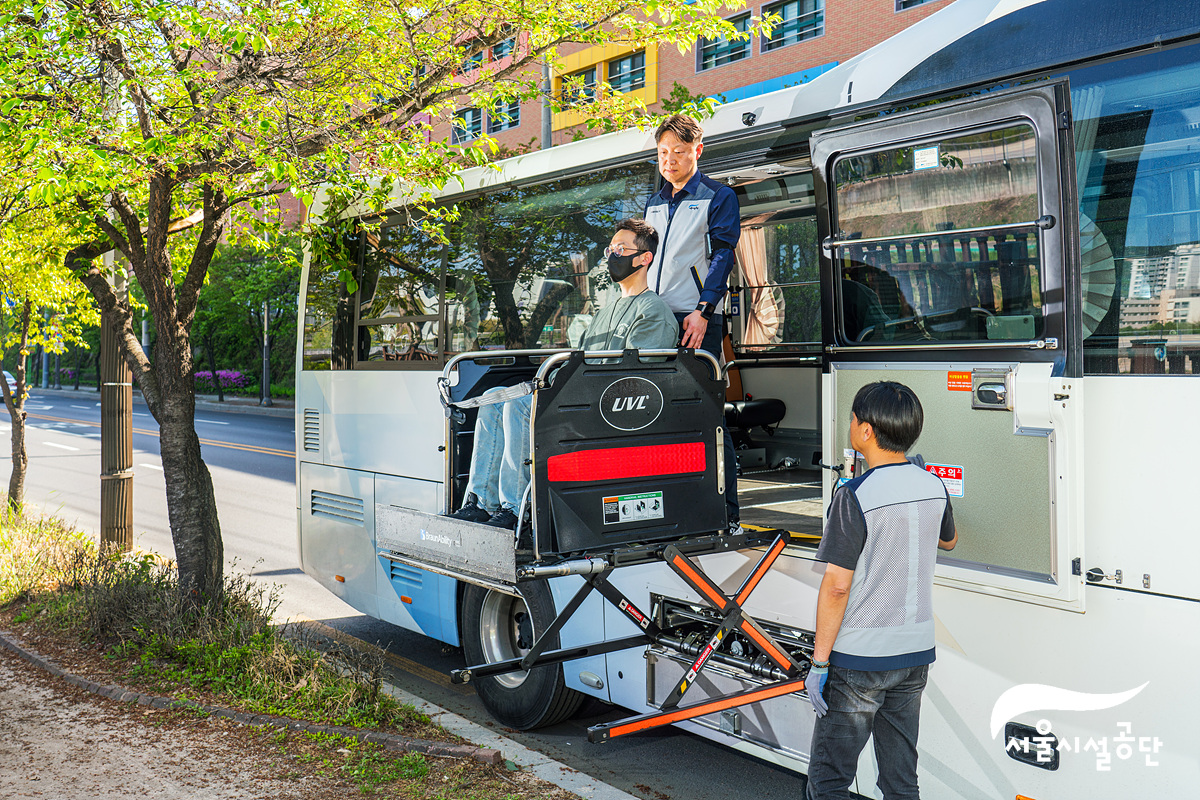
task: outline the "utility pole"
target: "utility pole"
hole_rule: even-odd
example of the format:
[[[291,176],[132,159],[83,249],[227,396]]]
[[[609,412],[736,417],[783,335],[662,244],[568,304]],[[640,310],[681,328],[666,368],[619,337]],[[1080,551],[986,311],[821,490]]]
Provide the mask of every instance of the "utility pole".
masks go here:
[[[269,299],[263,301],[263,342],[261,378],[260,382],[262,387],[260,405],[272,408],[273,404],[271,396],[270,373],[270,335],[269,331],[270,313]]]
[[[133,546],[132,505],[133,501],[132,440],[132,372],[121,355],[113,311],[102,315],[100,353],[101,435],[101,520],[100,543],[102,552],[130,552]],[[112,66],[106,64],[102,74],[102,89],[106,91],[104,117],[114,119],[120,110],[118,91],[119,80]],[[123,269],[118,269],[117,252],[111,251],[102,257],[119,305],[127,298],[126,276]]]

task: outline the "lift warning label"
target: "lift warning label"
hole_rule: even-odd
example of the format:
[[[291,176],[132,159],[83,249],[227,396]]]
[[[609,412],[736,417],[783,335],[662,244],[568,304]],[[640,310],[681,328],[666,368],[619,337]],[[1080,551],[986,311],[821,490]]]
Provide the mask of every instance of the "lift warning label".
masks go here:
[[[603,507],[604,525],[656,519],[664,518],[663,497],[662,492],[651,492],[627,495],[603,497]]]
[[[962,466],[927,463],[924,469],[940,478],[946,488],[948,495],[952,497],[964,497],[964,471]]]

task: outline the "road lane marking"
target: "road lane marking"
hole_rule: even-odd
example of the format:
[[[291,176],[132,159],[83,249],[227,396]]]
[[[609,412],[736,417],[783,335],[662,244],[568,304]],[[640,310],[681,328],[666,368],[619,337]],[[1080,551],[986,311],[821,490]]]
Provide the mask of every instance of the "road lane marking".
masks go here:
[[[71,451],[79,451],[80,448],[75,447],[56,443],[52,442],[42,442],[43,445],[61,449]]]
[[[89,406],[73,405],[73,404],[69,407],[79,409],[90,410],[91,407]]]
[[[206,445],[289,458],[296,457],[293,451],[246,444],[226,442],[218,440],[199,438],[201,445]],[[28,414],[28,418],[57,422],[67,422],[81,426],[96,427],[101,427],[100,422],[90,422],[74,420],[35,414]],[[133,428],[133,433],[158,437],[160,436],[160,431]]]
[[[163,469],[161,466],[153,464],[147,463],[139,463],[138,466],[161,472]]]
[[[201,423],[210,424],[225,425],[229,425],[229,422],[222,421],[208,420],[196,418],[194,422]]]
[[[472,686],[451,683],[448,675],[406,658],[384,650],[384,660],[398,669],[460,694],[469,695],[476,693]],[[346,646],[362,649],[371,646],[358,638],[301,614],[296,616],[296,624],[305,626],[328,638],[332,639]]]
[[[790,483],[784,484],[770,484],[743,488],[739,488],[739,494],[748,492],[761,491],[775,489],[800,488],[810,488],[820,486],[820,481],[812,482]]]
[[[753,505],[743,506],[743,508],[752,509],[764,508],[781,506],[790,504],[820,502],[821,498],[817,497],[811,498],[796,498],[788,500],[779,501]]]
[[[147,417],[151,416],[150,414],[141,412],[132,412],[133,417],[134,416]]]

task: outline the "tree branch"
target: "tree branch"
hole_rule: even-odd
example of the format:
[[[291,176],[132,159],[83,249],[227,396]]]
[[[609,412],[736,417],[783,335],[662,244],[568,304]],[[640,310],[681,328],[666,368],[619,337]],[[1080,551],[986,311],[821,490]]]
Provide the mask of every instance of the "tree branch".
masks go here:
[[[226,196],[222,190],[214,189],[211,184],[205,183],[204,188],[203,226],[178,295],[178,305],[176,316],[178,324],[186,328],[190,326],[207,270],[222,236],[228,204]]]

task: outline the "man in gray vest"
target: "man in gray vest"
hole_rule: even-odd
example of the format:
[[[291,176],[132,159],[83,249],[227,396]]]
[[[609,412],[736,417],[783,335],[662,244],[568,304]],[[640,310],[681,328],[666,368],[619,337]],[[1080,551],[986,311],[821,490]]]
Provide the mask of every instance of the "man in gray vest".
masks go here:
[[[662,234],[649,277],[649,286],[667,302],[680,325],[681,346],[706,350],[720,361],[724,331],[723,315],[717,312],[727,290],[728,278],[736,260],[734,252],[740,237],[740,212],[737,197],[731,188],[705,176],[697,170],[697,162],[703,150],[701,126],[692,118],[678,114],[663,120],[655,134],[660,172],[665,182],[661,190],[647,200],[645,220]],[[726,424],[724,428],[726,504],[731,533],[737,531],[740,514],[737,498],[736,463],[731,434]]]
[[[865,458],[868,470],[840,487],[833,496],[824,533],[816,558],[827,563],[818,596],[814,653],[806,688],[817,717],[810,756],[807,793],[809,800],[849,798],[848,789],[855,777],[859,755],[872,733],[879,771],[878,785],[886,800],[918,799],[916,748],[921,697],[935,652],[932,588],[938,548],[951,550],[958,541],[949,498],[942,481],[905,456],[920,435],[924,410],[911,388],[886,380],[862,387],[853,399],[850,432],[850,446]]]

